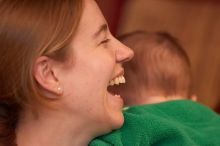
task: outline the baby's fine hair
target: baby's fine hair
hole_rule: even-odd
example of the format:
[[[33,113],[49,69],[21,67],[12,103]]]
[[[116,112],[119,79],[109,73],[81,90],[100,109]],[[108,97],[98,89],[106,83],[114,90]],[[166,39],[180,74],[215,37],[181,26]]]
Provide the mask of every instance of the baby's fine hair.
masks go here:
[[[147,91],[151,91],[158,92],[164,96],[178,96],[189,97],[191,88],[191,79],[190,62],[188,57],[185,51],[174,37],[169,34],[165,32],[148,32],[139,31],[131,33],[119,37],[119,39],[126,45],[133,49],[134,53],[134,58],[129,62],[124,65],[126,71],[125,75],[127,82],[127,86],[132,85],[132,87],[139,88],[140,86],[144,87]]]

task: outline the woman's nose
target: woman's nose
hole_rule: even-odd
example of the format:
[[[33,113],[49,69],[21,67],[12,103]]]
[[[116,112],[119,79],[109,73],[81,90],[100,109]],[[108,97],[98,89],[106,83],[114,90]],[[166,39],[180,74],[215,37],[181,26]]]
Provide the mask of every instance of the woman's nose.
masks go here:
[[[134,55],[134,54],[133,50],[126,46],[120,42],[117,43],[119,43],[118,47],[116,51],[116,58],[117,62],[121,63],[126,62],[132,59]]]

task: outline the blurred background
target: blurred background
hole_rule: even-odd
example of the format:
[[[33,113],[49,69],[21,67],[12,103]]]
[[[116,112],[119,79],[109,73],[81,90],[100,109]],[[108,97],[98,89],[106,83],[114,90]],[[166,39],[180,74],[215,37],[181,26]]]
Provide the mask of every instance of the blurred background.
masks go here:
[[[110,30],[115,35],[119,35],[137,30],[154,31],[165,31],[170,33],[176,37],[189,55],[192,65],[192,69],[194,84],[193,92],[198,96],[198,101],[220,112],[220,0],[97,0],[97,1],[103,12],[109,24]]]

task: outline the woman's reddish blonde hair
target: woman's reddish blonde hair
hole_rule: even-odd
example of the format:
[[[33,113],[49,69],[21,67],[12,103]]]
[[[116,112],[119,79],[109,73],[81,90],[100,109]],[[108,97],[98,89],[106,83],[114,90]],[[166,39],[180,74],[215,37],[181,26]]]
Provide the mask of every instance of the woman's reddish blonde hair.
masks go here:
[[[47,56],[58,61],[63,62],[68,59],[69,44],[78,26],[81,16],[83,7],[82,0],[0,0],[0,75],[0,146],[9,146],[14,145],[16,123],[18,119],[20,110],[31,103],[41,101],[39,94],[38,86],[34,79],[32,72],[34,63],[39,56]]]

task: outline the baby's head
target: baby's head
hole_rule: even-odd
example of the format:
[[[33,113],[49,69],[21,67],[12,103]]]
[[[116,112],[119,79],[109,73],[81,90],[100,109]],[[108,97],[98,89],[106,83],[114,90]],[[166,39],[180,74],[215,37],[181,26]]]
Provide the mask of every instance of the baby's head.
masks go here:
[[[126,105],[145,104],[150,103],[154,103],[168,100],[172,99],[176,99],[189,98],[190,96],[191,81],[190,62],[188,57],[184,50],[172,36],[167,33],[159,32],[152,33],[142,32],[136,32],[128,34],[118,37],[123,43],[133,49],[135,55],[133,59],[129,62],[124,64],[125,72],[126,84],[122,85],[117,89],[120,94],[124,99]]]

